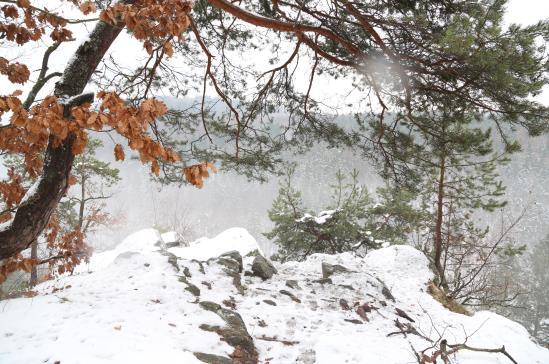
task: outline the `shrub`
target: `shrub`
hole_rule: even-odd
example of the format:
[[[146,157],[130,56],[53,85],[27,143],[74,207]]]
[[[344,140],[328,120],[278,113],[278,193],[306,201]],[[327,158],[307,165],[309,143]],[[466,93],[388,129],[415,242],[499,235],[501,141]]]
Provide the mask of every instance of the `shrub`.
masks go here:
[[[415,228],[416,222],[420,220],[421,213],[411,205],[416,195],[404,190],[399,191],[388,186],[378,189],[376,198],[372,197],[365,186],[358,183],[358,172],[354,169],[347,178],[340,170],[336,175],[336,184],[332,186],[331,201],[322,212],[315,214],[304,206],[300,192],[291,185],[294,168],[290,168],[281,182],[278,196],[269,211],[269,217],[274,223],[274,229],[264,235],[278,245],[278,253],[274,256],[282,261],[293,260],[302,260],[312,253],[326,253],[333,254],[349,251],[365,251],[391,243],[398,244],[406,242],[407,236]]]

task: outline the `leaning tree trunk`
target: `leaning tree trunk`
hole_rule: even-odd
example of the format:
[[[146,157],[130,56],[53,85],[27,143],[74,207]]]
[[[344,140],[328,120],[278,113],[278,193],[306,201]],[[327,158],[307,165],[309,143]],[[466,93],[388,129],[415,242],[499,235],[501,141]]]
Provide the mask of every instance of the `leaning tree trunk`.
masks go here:
[[[36,183],[29,195],[17,210],[13,219],[9,225],[0,230],[0,260],[10,257],[19,252],[28,248],[45,228],[52,214],[55,210],[60,200],[67,191],[69,178],[74,158],[72,147],[75,140],[74,134],[70,134],[60,145],[54,147],[54,138],[50,137],[45,154],[43,172],[41,177]],[[54,95],[69,101],[65,104],[64,116],[69,119],[71,107],[90,101],[90,97],[78,97],[83,91],[104,55],[124,27],[112,25],[99,21],[85,42],[81,44],[67,65],[60,80],[55,86]],[[123,1],[127,3],[134,1]]]

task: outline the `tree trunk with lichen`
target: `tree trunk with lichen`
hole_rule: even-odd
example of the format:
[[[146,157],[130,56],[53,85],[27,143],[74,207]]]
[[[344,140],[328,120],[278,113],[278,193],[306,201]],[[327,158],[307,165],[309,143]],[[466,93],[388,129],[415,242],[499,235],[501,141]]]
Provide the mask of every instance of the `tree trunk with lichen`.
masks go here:
[[[0,260],[7,258],[29,247],[46,227],[60,200],[65,194],[69,186],[69,178],[74,158],[72,150],[75,139],[74,133],[70,135],[57,146],[54,139],[50,136],[44,159],[43,174],[30,193],[20,205],[11,223],[0,231]],[[63,100],[70,100],[64,103],[65,107],[64,116],[69,119],[71,108],[93,100],[93,95],[81,95],[101,60],[123,28],[99,21],[91,33],[88,40],[81,44],[67,65],[60,80],[55,86],[54,95]]]

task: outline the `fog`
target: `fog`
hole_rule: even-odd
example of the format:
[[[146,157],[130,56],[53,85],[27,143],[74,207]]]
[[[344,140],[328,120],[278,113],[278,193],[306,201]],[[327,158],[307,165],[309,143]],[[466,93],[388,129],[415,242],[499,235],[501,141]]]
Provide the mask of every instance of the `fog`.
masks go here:
[[[265,184],[250,180],[231,171],[220,171],[206,180],[205,185],[201,190],[189,185],[180,187],[169,185],[161,185],[151,180],[148,167],[135,160],[124,162],[114,162],[112,155],[113,144],[106,141],[100,157],[112,161],[112,166],[120,169],[122,180],[113,191],[114,195],[108,202],[108,209],[117,217],[123,217],[121,224],[113,229],[100,231],[89,238],[89,243],[98,250],[110,248],[130,233],[137,230],[150,227],[168,229],[178,225],[182,231],[186,226],[189,230],[185,237],[190,240],[205,236],[211,237],[231,227],[244,227],[257,239],[263,249],[269,253],[274,252],[274,246],[261,234],[271,229],[271,222],[266,214],[278,192],[278,177],[272,176]],[[319,209],[330,202],[329,192],[331,184],[335,183],[335,174],[337,170],[350,171],[354,168],[360,170],[360,182],[374,189],[382,183],[371,165],[360,157],[347,150],[329,149],[322,145],[316,145],[310,152],[303,156],[289,156],[297,165],[294,181],[296,188],[303,192],[303,201],[312,209]]]
[[[250,181],[234,172],[222,170],[208,178],[202,190],[186,184],[180,187],[169,185],[161,185],[151,180],[148,167],[135,160],[115,162],[112,150],[114,146],[112,141],[105,139],[105,146],[99,153],[99,158],[112,161],[112,166],[119,169],[122,180],[113,190],[113,196],[108,202],[108,209],[121,223],[109,229],[104,229],[89,237],[89,242],[97,251],[111,248],[132,232],[145,228],[154,227],[164,230],[174,229],[183,232],[186,239],[192,240],[205,236],[211,237],[231,227],[244,227],[257,239],[263,249],[270,254],[277,249],[261,234],[270,230],[272,226],[267,213],[278,192],[279,177],[271,176],[266,183]],[[499,168],[504,183],[507,187],[506,199],[510,202],[504,210],[490,214],[480,214],[481,224],[497,229],[501,226],[502,218],[505,224],[518,216],[524,208],[528,211],[513,232],[513,238],[522,244],[532,245],[549,232],[549,215],[546,210],[549,203],[549,186],[543,183],[549,178],[549,135],[529,139],[525,132],[519,132],[517,136],[523,146],[523,151],[514,155],[510,164]],[[383,183],[370,161],[346,149],[330,149],[319,143],[306,154],[296,156],[287,154],[287,158],[297,163],[296,173],[293,179],[295,187],[302,192],[304,201],[307,206],[317,211],[330,203],[330,187],[335,181],[335,174],[338,169],[348,172],[355,168],[360,171],[359,180],[372,192]]]

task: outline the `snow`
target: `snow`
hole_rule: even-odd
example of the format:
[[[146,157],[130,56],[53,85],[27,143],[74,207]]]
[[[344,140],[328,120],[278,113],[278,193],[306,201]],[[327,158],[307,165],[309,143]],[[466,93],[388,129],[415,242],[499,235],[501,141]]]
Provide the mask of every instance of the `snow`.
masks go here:
[[[198,300],[221,303],[231,297],[258,349],[260,363],[412,363],[416,361],[411,346],[420,351],[432,345],[417,335],[386,335],[395,331],[395,308],[400,308],[415,320],[415,327],[424,335],[436,340],[440,333],[451,343],[461,343],[467,334],[469,346],[497,348],[503,345],[520,364],[549,363],[549,351],[531,342],[524,326],[487,311],[466,316],[450,312],[426,293],[426,282],[432,277],[425,255],[409,246],[392,246],[370,252],[363,258],[347,253],[335,255],[314,254],[305,261],[277,264],[278,273],[268,280],[242,275],[242,283],[246,288],[244,294],[239,293],[232,280],[216,262],[197,263],[236,249],[243,256],[258,249],[257,242],[242,228],[232,228],[211,239],[202,238],[185,248],[168,249],[179,258],[169,263],[169,254],[160,252],[162,236],[156,230],[146,229],[131,235],[113,250],[94,254],[89,265],[83,266],[76,274],[38,285],[36,297],[0,301],[0,363],[157,363],[200,363],[192,353],[197,351],[228,357],[234,350],[215,333],[200,330],[200,324],[223,325],[223,321],[215,314],[200,308]],[[504,355],[475,352],[459,352],[452,362],[462,364],[493,363],[511,363]],[[343,310],[338,303],[343,298],[352,306],[354,302],[368,303],[378,309],[368,313],[369,322],[354,324],[344,319],[360,319],[353,310]],[[346,266],[349,271],[331,276],[332,284],[320,284],[322,262]],[[193,296],[178,279],[185,267],[191,283],[200,288],[200,297]],[[397,301],[388,301],[381,292],[385,285]],[[284,289],[301,299],[300,304],[279,292]],[[291,288],[285,284],[288,279],[297,281],[300,288]],[[245,270],[250,270],[251,258],[244,258]],[[294,342],[289,345],[264,338]],[[277,306],[269,305],[263,300],[273,300]]]
[[[153,362],[172,363],[194,363],[198,362],[189,349],[207,351],[220,346],[217,335],[198,331],[200,339],[196,341],[197,333],[196,326],[204,321],[219,325],[219,321],[204,316],[198,306],[187,303],[195,300],[173,276],[165,257],[153,251],[158,232],[148,229],[130,236],[113,251],[97,254],[93,257],[91,265],[99,269],[90,273],[84,272],[71,276],[64,276],[57,281],[44,283],[37,287],[39,295],[33,298],[23,298],[0,302],[0,363],[53,363],[58,360],[62,363],[149,363]],[[187,340],[188,350],[182,350],[181,342]]]
[[[309,220],[313,220],[319,225],[323,224],[327,221],[333,217],[333,215],[339,210],[327,210],[325,211],[321,211],[317,216],[313,216],[309,213],[305,213],[303,217],[300,219],[296,220],[296,222],[305,222]]]
[[[202,238],[193,243],[188,247],[175,247],[167,250],[179,257],[183,257],[187,259],[194,259],[204,261],[230,251],[237,251],[243,256],[256,250],[262,253],[261,249],[254,238],[248,233],[246,229],[240,228],[231,228],[211,239],[206,238]]]
[[[170,232],[168,232],[161,234],[161,237],[164,243],[173,243],[180,242],[183,240],[181,235],[179,233],[172,231]]]
[[[41,178],[37,180],[36,180],[26,192],[23,198],[20,203],[21,204],[25,203],[26,202],[37,193],[38,187],[40,184],[42,180],[42,178]]]

